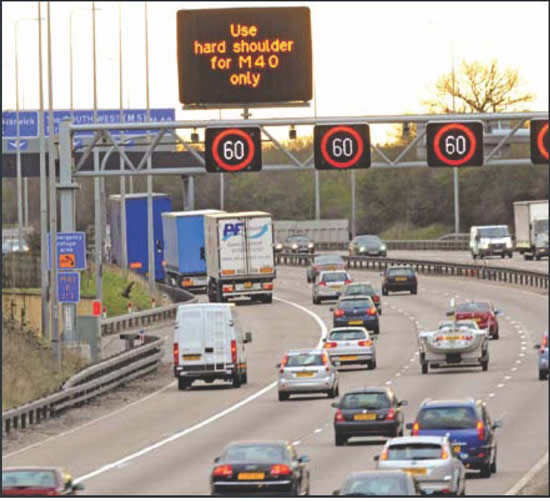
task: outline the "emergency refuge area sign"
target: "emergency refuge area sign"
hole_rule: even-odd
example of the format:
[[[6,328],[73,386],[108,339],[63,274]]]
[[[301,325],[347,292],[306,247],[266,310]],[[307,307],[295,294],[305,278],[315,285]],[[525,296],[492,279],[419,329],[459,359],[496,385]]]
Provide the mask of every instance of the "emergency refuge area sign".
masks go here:
[[[65,271],[72,270],[86,270],[86,253],[85,232],[58,232],[56,235],[57,244],[56,249],[57,269]],[[51,234],[48,233],[48,266],[51,271]]]
[[[312,48],[310,10],[304,7],[243,8],[196,10],[181,10],[177,12],[177,35],[179,90],[180,102],[186,104],[226,104],[296,102],[304,102],[312,99]]]

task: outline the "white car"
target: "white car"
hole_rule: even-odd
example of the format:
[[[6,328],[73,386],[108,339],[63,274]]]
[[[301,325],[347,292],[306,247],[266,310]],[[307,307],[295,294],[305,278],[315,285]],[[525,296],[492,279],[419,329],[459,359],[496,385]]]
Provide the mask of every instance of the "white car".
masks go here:
[[[322,300],[333,299],[337,299],[341,294],[345,286],[353,281],[347,270],[335,270],[333,271],[321,271],[317,276],[312,289],[312,299],[314,304],[319,304]]]
[[[376,348],[373,340],[366,329],[362,327],[342,327],[332,329],[327,337],[323,338],[324,348],[332,361],[340,365],[351,364],[365,364],[368,369],[376,369]]]

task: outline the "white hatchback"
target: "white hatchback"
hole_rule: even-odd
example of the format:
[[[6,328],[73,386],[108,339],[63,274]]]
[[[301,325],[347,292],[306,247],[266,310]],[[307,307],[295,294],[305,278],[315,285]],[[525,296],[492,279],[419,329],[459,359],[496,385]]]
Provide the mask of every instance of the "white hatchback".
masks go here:
[[[322,300],[331,299],[337,299],[341,294],[345,286],[352,282],[352,278],[346,270],[335,270],[333,271],[321,271],[316,278],[312,291],[312,299],[314,304],[319,304]]]

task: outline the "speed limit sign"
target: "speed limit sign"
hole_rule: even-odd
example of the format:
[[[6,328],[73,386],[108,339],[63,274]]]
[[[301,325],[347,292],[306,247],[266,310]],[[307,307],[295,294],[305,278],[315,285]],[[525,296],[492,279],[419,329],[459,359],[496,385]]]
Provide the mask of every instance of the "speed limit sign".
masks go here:
[[[205,143],[205,163],[206,171],[214,173],[227,172],[243,172],[260,171],[262,167],[261,148],[261,131],[259,127],[234,128],[223,128],[212,127],[206,128]]]
[[[316,169],[343,169],[366,168],[370,167],[371,162],[370,149],[370,134],[368,124],[333,124],[329,125],[320,125],[314,127],[314,163]]]
[[[531,159],[533,164],[548,164],[549,158],[549,136],[548,132],[549,126],[548,120],[530,120],[530,133]]]
[[[476,121],[468,121],[466,122],[429,122],[427,125],[427,160],[430,167],[483,166],[483,123]]]

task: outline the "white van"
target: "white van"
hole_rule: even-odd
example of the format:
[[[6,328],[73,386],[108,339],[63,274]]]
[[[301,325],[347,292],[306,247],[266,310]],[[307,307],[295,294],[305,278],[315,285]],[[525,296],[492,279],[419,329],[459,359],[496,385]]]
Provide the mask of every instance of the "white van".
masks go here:
[[[494,225],[490,226],[471,226],[470,232],[469,246],[473,259],[494,255],[499,255],[503,258],[507,256],[512,259],[513,253],[513,245],[509,230],[507,225]]]
[[[174,335],[173,355],[174,365],[174,373],[178,381],[178,390],[185,390],[195,380],[203,380],[208,384],[217,379],[232,382],[234,388],[247,383],[247,369],[245,344],[252,341],[251,333],[243,333],[234,304],[209,303],[205,304],[179,305],[177,312]]]

